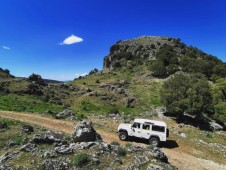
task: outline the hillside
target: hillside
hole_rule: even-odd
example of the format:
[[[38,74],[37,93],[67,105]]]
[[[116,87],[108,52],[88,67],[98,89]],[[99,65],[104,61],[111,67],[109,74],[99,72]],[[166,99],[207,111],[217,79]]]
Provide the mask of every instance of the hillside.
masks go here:
[[[178,39],[168,37],[150,36],[143,36],[131,40],[119,41],[110,48],[110,52],[104,59],[103,70],[99,71],[95,69],[90,71],[89,75],[77,78],[73,81],[63,83],[56,81],[45,80],[39,75],[33,74],[26,78],[18,78],[11,75],[9,70],[0,69],[0,168],[7,169],[8,165],[15,168],[58,169],[105,169],[112,167],[119,169],[174,169],[178,168],[183,170],[192,169],[225,169],[225,154],[226,138],[225,134],[226,112],[226,65],[221,60],[198,49],[184,44]],[[167,142],[161,145],[161,149],[148,145],[147,141],[131,140],[123,142],[118,139],[118,134],[114,133],[121,122],[131,122],[138,117],[165,121],[170,129],[170,137]],[[102,136],[103,141],[77,143],[72,141],[71,136],[75,124],[82,120],[93,121],[95,130]],[[23,129],[28,124],[34,128],[34,132],[24,134]]]
[[[67,83],[53,82],[47,82],[37,75],[32,75],[28,78],[20,78],[0,79],[1,86],[0,109],[5,110],[35,112],[44,113],[47,109],[58,112],[66,108],[70,108],[80,115],[99,114],[105,114],[118,113],[128,117],[132,117],[140,113],[147,113],[152,114],[160,110],[164,111],[165,107],[161,101],[160,94],[163,84],[168,78],[176,73],[203,74],[209,81],[216,82],[210,86],[218,88],[224,88],[224,85],[221,85],[226,75],[226,68],[225,63],[213,56],[205,53],[198,49],[191,46],[187,46],[178,39],[168,37],[154,36],[144,36],[129,40],[119,41],[111,47],[109,55],[104,58],[104,62],[103,71],[94,70],[87,76],[79,78]],[[213,116],[217,119],[226,122],[224,110],[225,109],[224,100],[220,101],[217,99],[214,101],[218,112]],[[222,95],[223,94],[216,94],[217,98]],[[5,74],[6,71],[0,71]]]

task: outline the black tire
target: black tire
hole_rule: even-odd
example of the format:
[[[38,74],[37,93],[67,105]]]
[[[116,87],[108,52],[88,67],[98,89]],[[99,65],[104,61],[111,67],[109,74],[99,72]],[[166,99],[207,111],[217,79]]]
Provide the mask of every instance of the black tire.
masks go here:
[[[155,137],[151,137],[149,140],[149,144],[153,146],[158,146],[160,142],[159,139],[160,138]]]
[[[124,141],[128,139],[128,135],[127,132],[119,132],[119,139],[123,141]]]

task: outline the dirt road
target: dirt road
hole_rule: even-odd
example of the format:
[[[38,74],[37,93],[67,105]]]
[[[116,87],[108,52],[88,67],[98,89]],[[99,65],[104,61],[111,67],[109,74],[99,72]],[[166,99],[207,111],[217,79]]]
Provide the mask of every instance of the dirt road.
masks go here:
[[[226,169],[226,165],[222,165],[217,163],[210,160],[201,159],[187,153],[185,153],[179,147],[175,149],[173,149],[163,148],[164,153],[166,154],[169,159],[169,162],[174,165],[180,170],[205,170],[209,169],[210,170],[224,170]],[[54,119],[40,115],[36,114],[26,113],[21,113],[5,111],[0,111],[0,117],[11,119],[19,120],[27,123],[36,125],[41,126],[55,130],[60,131],[67,133],[72,133],[74,129],[75,123],[75,122]],[[119,140],[117,134],[107,132],[99,130],[96,131],[102,136],[103,140],[109,143],[113,141],[117,141],[123,145],[125,142]],[[135,145],[144,146],[145,144],[136,143],[132,143]]]

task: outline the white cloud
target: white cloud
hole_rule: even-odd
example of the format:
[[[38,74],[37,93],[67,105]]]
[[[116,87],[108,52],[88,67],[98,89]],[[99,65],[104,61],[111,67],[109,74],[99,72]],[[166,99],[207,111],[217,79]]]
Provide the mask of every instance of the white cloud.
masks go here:
[[[64,41],[59,44],[61,45],[70,45],[76,43],[82,42],[83,40],[83,39],[72,34],[71,36],[67,37]]]
[[[79,74],[75,74],[75,76],[76,78],[80,76],[85,76],[89,74],[87,73],[83,73]]]
[[[6,50],[10,50],[11,48],[6,46],[2,46],[2,48]]]

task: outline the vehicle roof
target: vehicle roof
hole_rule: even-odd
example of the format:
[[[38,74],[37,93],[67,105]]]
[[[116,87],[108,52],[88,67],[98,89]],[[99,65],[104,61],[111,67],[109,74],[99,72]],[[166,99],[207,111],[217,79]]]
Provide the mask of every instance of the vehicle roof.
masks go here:
[[[141,123],[147,123],[145,122],[149,123],[153,123],[155,125],[163,126],[167,126],[165,122],[161,121],[154,120],[144,119],[135,119],[134,122]]]

